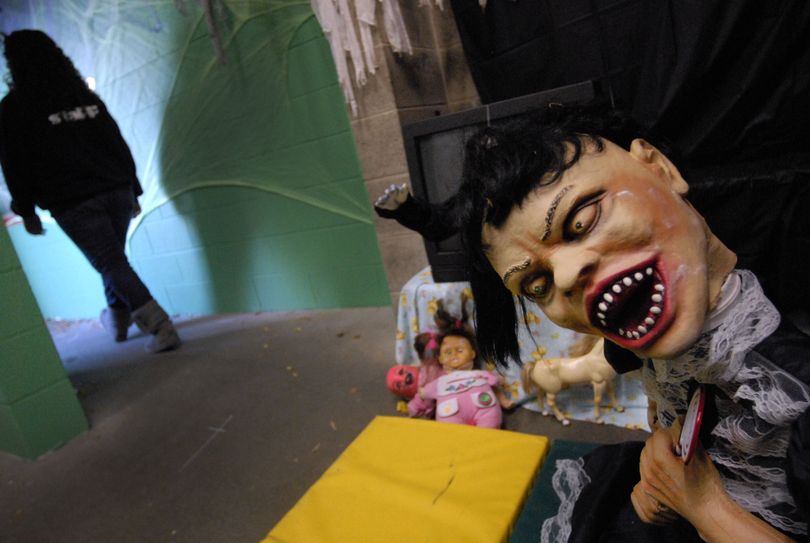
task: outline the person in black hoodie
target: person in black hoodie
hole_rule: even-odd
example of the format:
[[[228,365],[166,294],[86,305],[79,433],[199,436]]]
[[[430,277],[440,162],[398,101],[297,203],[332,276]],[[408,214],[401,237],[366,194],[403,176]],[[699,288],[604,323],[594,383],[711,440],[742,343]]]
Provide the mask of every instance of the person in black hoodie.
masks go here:
[[[129,263],[124,251],[126,234],[131,219],[141,213],[137,198],[143,192],[137,178],[132,155],[117,126],[101,99],[88,88],[71,61],[48,35],[38,30],[19,30],[4,36],[4,50],[10,77],[9,92],[0,103],[0,162],[12,199],[11,210],[21,216],[28,234],[41,235],[45,233],[34,206],[49,210],[58,224],[79,248],[102,277],[108,305],[101,313],[101,322],[117,341],[125,341],[129,324],[134,321],[143,332],[153,336],[146,346],[147,351],[158,352],[179,347],[180,339],[168,315],[155,300]]]

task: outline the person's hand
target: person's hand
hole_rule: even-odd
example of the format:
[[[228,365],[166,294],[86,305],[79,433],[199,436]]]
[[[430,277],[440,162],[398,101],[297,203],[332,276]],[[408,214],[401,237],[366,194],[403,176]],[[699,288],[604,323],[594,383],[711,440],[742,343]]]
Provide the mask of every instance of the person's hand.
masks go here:
[[[634,489],[631,498],[634,507],[642,521],[657,524],[663,524],[673,521],[680,515],[695,525],[698,518],[728,499],[720,475],[708,455],[699,443],[693,458],[685,465],[676,451],[681,429],[681,421],[677,421],[671,428],[658,428],[647,441],[640,457],[640,471],[641,479]]]
[[[393,184],[386,188],[383,194],[375,201],[374,206],[384,209],[391,210],[395,210],[403,204],[407,200],[409,193],[406,182],[399,185]]]
[[[44,235],[45,231],[43,227],[40,219],[38,215],[34,214],[34,215],[27,217],[23,217],[23,223],[26,230],[29,234],[34,235]]]
[[[141,213],[142,209],[137,198],[134,198],[133,206],[132,211],[132,218],[135,218]]]

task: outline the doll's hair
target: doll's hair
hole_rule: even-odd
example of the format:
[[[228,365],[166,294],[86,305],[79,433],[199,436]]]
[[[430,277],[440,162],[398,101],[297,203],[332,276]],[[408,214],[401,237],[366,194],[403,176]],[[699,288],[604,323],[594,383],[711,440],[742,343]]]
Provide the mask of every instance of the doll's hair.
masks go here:
[[[414,343],[414,347],[418,355],[419,359],[423,361],[427,359],[437,358],[439,346],[439,338],[435,332],[427,331],[419,334],[415,337]]]
[[[606,139],[628,150],[633,138],[640,137],[655,140],[630,119],[619,112],[600,105],[566,106],[553,104],[543,110],[540,114],[485,128],[470,138],[466,145],[462,184],[456,196],[458,219],[466,255],[468,272],[476,308],[476,337],[480,355],[504,367],[510,358],[520,363],[520,352],[517,339],[518,318],[515,301],[486,257],[482,234],[483,225],[500,228],[514,209],[520,207],[529,194],[538,187],[553,184],[587,152],[602,152]],[[526,311],[522,297],[518,302],[525,318]]]
[[[462,337],[467,339],[473,349],[478,353],[475,330],[471,325],[469,321],[469,315],[466,308],[466,299],[462,294],[461,305],[461,316],[457,317],[453,316],[444,308],[443,303],[439,299],[437,310],[434,316],[434,321],[438,329],[436,338],[437,342],[437,348],[436,352],[437,358],[443,341],[446,337],[453,336]],[[479,366],[478,360],[478,356],[476,356],[475,368]]]

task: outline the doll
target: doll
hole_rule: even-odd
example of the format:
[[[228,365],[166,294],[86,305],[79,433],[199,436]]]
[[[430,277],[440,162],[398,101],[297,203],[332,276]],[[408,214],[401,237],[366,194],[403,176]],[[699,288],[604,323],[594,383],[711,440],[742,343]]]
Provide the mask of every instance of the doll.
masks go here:
[[[419,388],[424,386],[445,373],[437,359],[438,346],[436,332],[427,331],[418,335],[413,344],[421,362],[419,367],[408,365],[396,365],[389,369],[386,379],[386,383],[389,390],[398,397],[408,400],[407,411],[410,417],[420,417],[431,418],[434,413],[435,402],[423,399],[418,393]]]
[[[475,369],[476,355],[474,333],[466,323],[466,310],[462,309],[462,319],[452,319],[441,306],[436,312],[436,322],[440,325],[439,351],[438,360],[445,373],[437,379],[424,386],[420,386],[419,395],[423,400],[436,400],[436,421],[465,424],[494,429],[500,428],[502,420],[502,407],[509,408],[513,405],[500,391],[501,378],[492,372]]]

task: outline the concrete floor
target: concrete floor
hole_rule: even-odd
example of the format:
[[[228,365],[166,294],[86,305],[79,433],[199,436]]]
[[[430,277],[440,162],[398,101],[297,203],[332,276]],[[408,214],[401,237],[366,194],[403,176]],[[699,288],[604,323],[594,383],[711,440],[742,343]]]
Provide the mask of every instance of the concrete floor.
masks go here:
[[[384,387],[384,374],[393,362],[394,317],[389,307],[310,312],[242,314],[179,320],[178,327],[185,344],[179,351],[157,355],[143,353],[145,338],[132,329],[132,340],[115,345],[96,322],[50,323],[55,342],[90,422],[91,430],[33,463],[0,452],[0,540],[4,543],[141,542],[259,542],[375,415],[395,415],[395,400]],[[521,408],[506,417],[505,428],[556,438],[606,443],[646,437],[644,432],[578,421],[565,428],[552,419]]]

